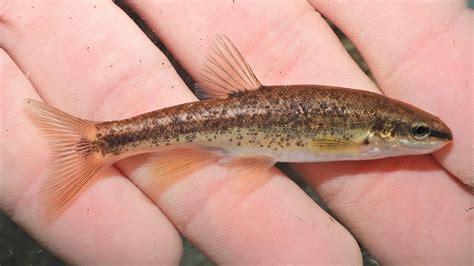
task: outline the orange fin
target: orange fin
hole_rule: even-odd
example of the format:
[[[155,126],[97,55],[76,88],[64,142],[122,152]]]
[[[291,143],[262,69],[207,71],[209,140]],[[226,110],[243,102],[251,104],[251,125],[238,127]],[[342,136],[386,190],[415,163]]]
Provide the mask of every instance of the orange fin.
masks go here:
[[[252,191],[265,181],[268,174],[268,170],[277,162],[271,158],[263,157],[240,157],[228,155],[224,151],[216,149],[212,149],[196,146],[184,146],[180,147],[168,148],[162,151],[152,154],[145,166],[151,172],[150,175],[154,177],[145,184],[147,194],[156,199],[165,191],[183,179],[199,171],[212,165],[219,167],[223,167],[222,171],[215,172],[216,168],[213,168],[213,173],[221,173],[227,175],[235,181],[233,186],[237,192],[243,193]]]
[[[198,85],[196,89],[196,94],[200,99],[211,98],[225,98],[234,93],[258,89],[263,86],[257,79],[252,70],[237,49],[227,37],[219,35],[212,44],[211,50],[206,59],[206,61],[203,65]]]
[[[338,139],[317,139],[312,142],[313,146],[319,149],[334,149],[343,147],[346,148],[354,147],[355,148],[360,146],[360,144],[356,142],[350,140]]]
[[[276,161],[274,158],[262,156],[254,156],[250,157],[231,157],[229,162],[225,164],[229,166],[229,173],[235,178],[232,186],[238,194],[242,194],[245,195],[256,190],[259,187],[265,183],[272,175],[269,170],[275,165]]]
[[[43,214],[45,214],[48,222],[53,222],[61,215],[70,204],[91,182],[97,172],[103,168],[104,164],[102,157],[98,155],[93,139],[96,133],[96,128],[93,122],[77,118],[33,99],[26,99],[26,112],[36,126],[47,138],[52,151],[52,166],[49,168],[47,180],[42,184],[40,191],[40,208]]]
[[[153,178],[149,180],[146,184],[147,189],[156,196],[160,195],[169,188],[184,178],[218,161],[219,157],[217,153],[195,146],[187,146],[183,147],[164,148],[164,150],[151,154],[144,166],[150,171]]]

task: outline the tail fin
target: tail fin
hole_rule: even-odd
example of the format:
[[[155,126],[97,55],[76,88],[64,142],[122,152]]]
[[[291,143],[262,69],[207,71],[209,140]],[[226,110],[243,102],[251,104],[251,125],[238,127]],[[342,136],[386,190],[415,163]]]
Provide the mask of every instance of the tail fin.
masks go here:
[[[52,150],[52,159],[50,168],[47,179],[42,185],[40,192],[40,211],[45,214],[48,222],[52,222],[60,216],[70,204],[92,181],[97,172],[102,169],[104,165],[103,158],[96,153],[97,149],[93,141],[97,130],[93,122],[80,119],[75,117],[35,100],[27,99],[26,104],[27,113],[37,127],[47,138]]]

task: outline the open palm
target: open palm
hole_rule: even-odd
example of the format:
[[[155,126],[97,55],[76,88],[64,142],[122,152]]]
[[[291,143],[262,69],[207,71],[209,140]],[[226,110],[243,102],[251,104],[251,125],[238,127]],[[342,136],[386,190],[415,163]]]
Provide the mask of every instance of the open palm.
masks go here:
[[[137,12],[191,75],[197,78],[207,45],[216,34],[225,34],[231,38],[264,84],[321,84],[380,91],[353,62],[318,11],[327,17],[349,36],[364,56],[384,94],[416,105],[442,118],[453,130],[454,144],[436,154],[371,161],[310,164],[294,166],[326,202],[343,226],[319,207],[294,183],[276,170],[265,184],[244,197],[235,192],[236,180],[222,174],[218,166],[209,167],[174,183],[158,194],[146,187],[152,176],[143,169],[143,158],[130,158],[101,173],[102,178],[85,192],[57,222],[47,225],[40,222],[34,214],[37,207],[37,194],[48,165],[47,145],[21,111],[24,98],[37,98],[76,116],[98,121],[124,118],[163,107],[196,100],[164,56],[124,12],[112,2],[53,3],[23,3],[12,1],[0,5],[2,118],[0,200],[0,208],[37,239],[63,258],[73,263],[102,264],[178,263],[183,249],[178,232],[185,235],[217,263],[298,263],[360,263],[361,257],[356,238],[382,263],[472,263],[473,197],[467,184],[473,185],[472,35],[473,11],[468,9],[463,1],[426,3],[334,3],[327,1],[272,3],[177,3],[129,1],[131,8]]]

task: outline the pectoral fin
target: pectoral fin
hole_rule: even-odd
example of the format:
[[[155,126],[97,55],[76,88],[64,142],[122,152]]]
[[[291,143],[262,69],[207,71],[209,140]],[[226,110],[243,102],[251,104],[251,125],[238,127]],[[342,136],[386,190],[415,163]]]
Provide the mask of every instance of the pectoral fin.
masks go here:
[[[360,146],[360,144],[356,142],[350,140],[340,139],[317,139],[312,142],[313,146],[314,147],[318,149],[328,149],[347,148],[355,148]]]

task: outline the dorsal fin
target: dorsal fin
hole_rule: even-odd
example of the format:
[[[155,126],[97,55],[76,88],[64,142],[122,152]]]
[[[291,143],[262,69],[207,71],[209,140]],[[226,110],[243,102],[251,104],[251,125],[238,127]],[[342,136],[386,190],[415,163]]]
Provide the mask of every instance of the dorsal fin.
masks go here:
[[[249,90],[255,90],[263,86],[258,80],[251,69],[237,49],[227,37],[222,35],[218,35],[213,42],[211,49],[202,68],[198,85],[196,89],[196,94],[200,99],[207,98],[225,98],[234,93]]]

